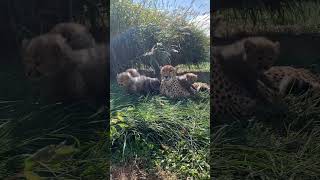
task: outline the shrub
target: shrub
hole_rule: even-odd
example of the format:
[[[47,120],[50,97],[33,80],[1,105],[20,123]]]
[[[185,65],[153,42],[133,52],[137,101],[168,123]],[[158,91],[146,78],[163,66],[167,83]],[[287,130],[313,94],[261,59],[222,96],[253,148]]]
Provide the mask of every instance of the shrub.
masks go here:
[[[159,65],[170,64],[176,65],[181,64],[193,64],[208,60],[209,38],[205,36],[204,32],[199,29],[187,20],[187,16],[191,16],[191,12],[182,9],[176,12],[172,13],[165,11],[161,11],[156,8],[141,4],[134,4],[128,0],[118,1],[120,0],[111,2],[111,19],[110,23],[111,33],[111,69],[114,74],[121,71],[126,68],[134,66],[146,65],[156,70]],[[157,2],[155,1],[147,1],[150,2]],[[162,45],[161,48],[157,45]]]

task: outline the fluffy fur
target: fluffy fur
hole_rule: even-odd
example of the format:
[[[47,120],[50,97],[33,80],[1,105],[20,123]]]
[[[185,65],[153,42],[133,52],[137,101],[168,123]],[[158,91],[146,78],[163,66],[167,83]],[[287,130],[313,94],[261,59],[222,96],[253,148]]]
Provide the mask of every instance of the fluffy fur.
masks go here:
[[[210,86],[206,83],[198,82],[196,82],[192,84],[193,88],[196,89],[197,92],[201,92],[205,91],[210,92]]]
[[[67,44],[69,44],[71,48],[76,50],[78,49],[93,48],[95,45],[96,44],[94,39],[87,28],[83,25],[75,23],[70,22],[68,23],[60,23],[54,26],[49,33],[54,33],[62,35],[66,40]]]
[[[181,81],[186,81],[186,83],[188,83],[189,87],[191,84],[192,88],[193,89],[197,91],[195,92],[205,91],[210,92],[210,88],[208,84],[207,83],[197,82],[198,78],[199,77],[195,74],[193,73],[188,73],[178,76],[178,79]]]
[[[125,88],[128,92],[138,94],[146,94],[150,93],[157,94],[159,93],[160,85],[160,81],[156,78],[152,78],[141,75],[139,76],[132,76],[130,72],[123,72],[117,75],[117,81],[119,85]]]
[[[227,46],[219,47],[215,47],[213,51],[213,55],[216,60],[221,66],[222,70],[230,81],[234,83],[245,87],[250,93],[254,95],[258,95],[257,85],[258,81],[260,81],[268,86],[273,84],[265,77],[264,72],[272,67],[272,66],[277,59],[280,52],[280,42],[273,42],[263,37],[250,37],[239,41]],[[274,86],[269,88],[275,88]]]
[[[198,80],[198,76],[196,74],[192,73],[188,73],[178,76],[178,79],[183,80],[185,80],[192,84],[193,83],[197,81]]]
[[[100,102],[105,101],[107,90],[107,48],[103,45],[96,46],[92,48],[88,48],[79,50],[72,50],[64,37],[59,34],[50,33],[35,37],[28,42],[24,41],[23,44],[23,61],[27,78],[31,80],[39,83],[40,89],[40,93],[50,101],[70,101],[88,99]]]
[[[160,72],[161,76],[161,80],[160,93],[171,98],[175,98],[188,97],[195,94],[197,92],[196,91],[186,77],[184,78],[177,76],[177,69],[174,67],[170,65],[166,65],[162,67]]]
[[[136,69],[132,68],[128,69],[127,68],[126,72],[129,72],[132,77],[139,77],[140,75],[140,74]]]

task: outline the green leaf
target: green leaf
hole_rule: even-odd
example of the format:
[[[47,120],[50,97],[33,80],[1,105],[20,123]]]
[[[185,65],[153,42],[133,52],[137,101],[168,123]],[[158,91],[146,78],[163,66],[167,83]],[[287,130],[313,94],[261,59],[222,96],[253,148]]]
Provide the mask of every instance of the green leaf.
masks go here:
[[[41,180],[41,177],[35,173],[31,171],[24,171],[24,174],[27,180]]]
[[[36,162],[35,162],[29,158],[27,158],[26,160],[25,158],[24,165],[24,169],[26,170],[30,170],[35,166]]]
[[[118,123],[120,124],[116,124],[123,129],[129,127],[127,124],[123,123]]]
[[[111,126],[110,129],[110,136],[112,137],[117,133],[117,129],[113,126]]]
[[[118,121],[118,119],[111,119],[111,124],[116,124]]]
[[[78,149],[74,148],[71,144],[70,146],[63,146],[55,150],[55,153],[58,155],[65,155],[72,154],[78,151],[76,150]]]

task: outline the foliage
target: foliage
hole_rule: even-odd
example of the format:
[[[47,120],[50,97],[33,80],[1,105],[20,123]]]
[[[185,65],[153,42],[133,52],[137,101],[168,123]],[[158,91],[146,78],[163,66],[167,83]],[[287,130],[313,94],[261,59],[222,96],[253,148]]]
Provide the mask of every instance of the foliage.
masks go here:
[[[165,170],[172,172],[174,172],[179,175],[179,177],[184,179],[189,177],[193,177],[197,179],[210,179],[210,174],[209,172],[210,168],[209,164],[207,160],[209,155],[207,149],[210,147],[206,146],[199,149],[191,148],[183,141],[182,141],[177,144],[177,147],[173,148],[169,148],[161,151],[161,156],[157,157],[155,164],[161,167]]]
[[[108,162],[109,158],[108,154],[108,136],[107,132],[103,132],[106,128],[100,128],[108,122],[103,118],[106,111],[95,112],[92,108],[84,104],[76,104],[67,106],[66,104],[54,104],[45,106],[42,104],[37,104],[26,101],[20,102],[2,102],[0,111],[2,118],[10,110],[9,118],[1,122],[0,129],[1,134],[0,141],[0,145],[7,148],[2,148],[0,152],[1,171],[0,178],[13,177],[23,177],[70,178],[91,177],[97,179],[103,179],[108,176],[105,170],[109,166]]]
[[[181,178],[186,177],[190,177],[199,178],[208,177],[209,171],[208,164],[206,160],[208,158],[207,149],[209,146],[209,98],[207,97],[192,101],[193,100],[175,101],[159,96],[141,97],[130,95],[122,96],[125,92],[117,87],[114,83],[111,89],[111,127],[112,159],[112,165],[117,166],[130,162],[134,159],[139,159],[145,162],[142,168],[147,170],[150,173],[157,170],[158,167],[166,171],[171,172]]]
[[[314,33],[319,32],[319,27],[316,25],[320,23],[318,18],[319,10],[319,1],[287,1],[281,5],[279,9],[269,9],[265,7],[256,8],[252,9],[232,9],[220,10],[216,12],[216,15],[222,15],[226,22],[229,30],[235,28],[239,31],[248,31],[269,32],[300,33],[307,32]]]
[[[195,72],[199,71],[200,72],[206,72],[210,73],[210,63],[208,62],[202,62],[204,63],[194,64],[190,64],[192,65],[186,64],[180,64],[176,66],[178,68],[178,72],[186,72],[190,71]]]
[[[137,52],[133,57],[123,58],[114,58],[114,61],[120,62],[119,61],[123,62],[128,65],[130,61],[134,61],[135,63],[146,64],[155,69],[158,65],[168,64],[168,62],[162,60],[167,58],[163,56],[154,58],[156,55],[149,52],[150,56],[143,56],[144,53],[151,51],[151,47],[160,42],[163,46],[162,51],[168,53],[171,62],[169,63],[174,65],[187,63],[191,64],[209,60],[209,38],[205,36],[204,32],[197,27],[189,20],[192,15],[194,19],[197,16],[190,11],[181,9],[171,13],[166,10],[161,10],[157,6],[157,0],[144,1],[144,3],[136,4],[129,0],[117,0],[111,2],[110,23],[110,31],[111,37],[126,36],[125,32],[129,29],[135,28],[139,30],[146,27],[150,31],[146,33],[142,30],[139,34],[140,41],[132,43],[141,43],[140,47],[150,47],[142,53]],[[114,51],[115,57],[121,56],[119,51]],[[145,41],[145,39],[149,39],[151,36],[154,39],[150,45],[150,41]],[[132,44],[125,48],[129,49],[136,44]],[[125,38],[128,39],[136,38],[131,35],[131,36]],[[154,27],[150,29],[149,27]]]

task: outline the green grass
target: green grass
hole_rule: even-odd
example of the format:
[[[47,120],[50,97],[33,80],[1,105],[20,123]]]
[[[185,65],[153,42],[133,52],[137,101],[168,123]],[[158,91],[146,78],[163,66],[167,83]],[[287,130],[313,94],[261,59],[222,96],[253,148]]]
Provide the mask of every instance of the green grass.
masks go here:
[[[201,62],[203,63],[195,64],[181,64],[177,66],[179,70],[177,71],[184,72],[192,71],[195,72],[210,72],[210,63],[208,62]]]
[[[41,104],[37,103],[31,94],[31,86],[24,77],[21,65],[17,60],[13,60],[1,67],[1,83],[6,85],[0,87],[0,146],[2,147],[0,151],[0,179],[4,179],[8,177],[25,177],[29,175],[46,178],[75,179],[79,178],[92,179],[104,179],[109,176],[107,169],[109,165],[109,135],[106,129],[108,128],[109,122],[106,116],[108,110],[104,109],[97,112],[97,108],[84,103],[70,104]],[[30,158],[38,154],[39,156],[39,150],[50,145],[57,145],[65,141],[66,145],[59,148],[51,148],[54,152],[44,151],[48,155],[42,155],[37,158]],[[48,158],[54,158],[49,161]]]
[[[261,32],[282,33],[290,33],[294,34],[299,33],[319,33],[319,28],[318,24],[320,23],[318,16],[320,9],[319,2],[309,2],[303,1],[299,3],[293,1],[288,3],[288,6],[282,6],[282,15],[277,11],[270,11],[265,8],[255,9],[253,12],[253,16],[250,16],[248,12],[243,9],[228,9],[219,11],[218,10],[216,14],[222,15],[224,18],[228,27],[224,33],[229,34],[242,32],[257,33]],[[254,18],[256,18],[256,23],[254,26]]]
[[[197,179],[209,179],[209,166],[207,161],[209,144],[209,115],[210,117],[209,94],[204,94],[198,99],[192,100],[188,99],[184,100],[171,100],[159,95],[146,97],[129,95],[121,89],[114,83],[111,89],[111,130],[112,152],[112,166],[122,166],[128,162],[137,161],[141,161],[144,163],[139,167],[148,173],[155,173],[159,172],[159,168],[164,171],[169,172],[182,179],[188,177],[193,177]]]
[[[262,107],[261,113],[254,118],[248,121],[236,122],[223,126],[216,127],[211,130],[212,143],[211,144],[211,163],[212,177],[219,179],[315,179],[319,179],[320,175],[320,165],[318,160],[320,156],[320,128],[319,124],[320,120],[319,116],[320,112],[319,101],[320,96],[318,92],[311,94],[310,92],[306,94],[295,96],[289,96],[284,99],[282,106],[287,107],[272,111],[268,111],[266,107]]]
[[[106,111],[95,114],[95,110],[83,104],[68,106],[63,104],[46,106],[33,104],[26,102],[22,102],[25,104],[5,103],[1,103],[1,112],[8,110],[7,105],[17,113],[11,115],[10,118],[1,121],[0,130],[1,134],[0,141],[0,145],[7,148],[2,148],[0,153],[1,161],[1,168],[0,177],[4,178],[23,174],[28,172],[32,172],[41,177],[80,178],[86,178],[90,177],[101,178],[106,177],[107,173],[106,170],[109,160],[108,151],[108,134],[104,132],[108,122],[105,118]],[[45,151],[46,155],[41,155],[41,158],[32,159],[28,159],[32,156],[36,154],[39,149],[52,145],[57,145],[64,141],[68,144],[63,146],[60,155],[58,151],[51,153]],[[28,108],[24,107],[27,104]]]

